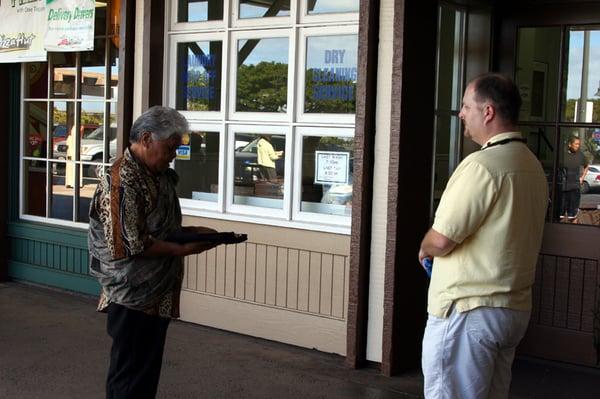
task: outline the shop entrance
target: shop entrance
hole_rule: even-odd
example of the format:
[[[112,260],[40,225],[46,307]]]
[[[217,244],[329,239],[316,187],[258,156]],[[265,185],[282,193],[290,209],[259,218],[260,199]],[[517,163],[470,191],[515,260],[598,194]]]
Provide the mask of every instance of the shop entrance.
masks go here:
[[[533,295],[533,313],[528,333],[520,348],[522,354],[592,366],[597,362],[593,334],[600,334],[599,292],[600,278],[600,248],[597,244],[600,236],[600,65],[597,61],[600,56],[600,14],[597,7],[566,5],[514,7],[511,3],[500,11],[495,69],[513,76],[524,100],[520,115],[520,128],[527,138],[529,147],[539,158],[546,173],[550,195],[550,201],[543,245],[539,259]]]

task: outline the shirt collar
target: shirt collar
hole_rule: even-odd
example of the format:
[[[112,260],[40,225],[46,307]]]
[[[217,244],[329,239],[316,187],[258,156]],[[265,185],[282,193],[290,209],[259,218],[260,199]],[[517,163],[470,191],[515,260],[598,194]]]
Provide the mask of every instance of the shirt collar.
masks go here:
[[[124,151],[124,158],[129,161],[136,165],[137,168],[143,173],[154,179],[159,178],[148,170],[145,165],[144,165],[134,156],[129,147],[127,147]]]
[[[489,145],[502,140],[516,138],[522,139],[522,134],[519,132],[503,132],[505,133],[500,133],[494,136],[487,141],[481,148],[482,150],[488,147]]]

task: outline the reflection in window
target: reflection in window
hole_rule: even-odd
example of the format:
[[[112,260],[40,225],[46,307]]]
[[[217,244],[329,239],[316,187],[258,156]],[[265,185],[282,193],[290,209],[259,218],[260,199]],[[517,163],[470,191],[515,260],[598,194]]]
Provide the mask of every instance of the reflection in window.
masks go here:
[[[556,113],[556,106],[553,100],[557,98],[558,90],[558,76],[560,53],[561,27],[547,27],[537,28],[520,28],[518,32],[517,60],[516,77],[515,81],[519,89],[522,99],[522,105],[519,116],[519,120],[526,121],[550,121],[555,119]]]
[[[51,171],[51,181],[50,200],[49,213],[48,217],[59,219],[73,221],[73,198],[74,192],[73,185],[66,180],[68,171],[72,170],[76,171],[78,169],[73,162],[67,162],[66,169],[62,163],[51,163],[50,167]]]
[[[56,98],[74,98],[75,94],[76,66],[76,58],[75,53],[60,52],[53,52],[51,56],[53,64],[52,96]]]
[[[600,175],[600,129],[566,128],[561,128],[560,135],[561,150],[559,154],[559,163],[557,173],[557,205],[554,212],[556,221],[568,223],[589,224],[600,225]]]
[[[283,205],[284,173],[285,175],[284,165],[285,135],[245,133],[235,133],[234,172],[234,203],[238,204],[281,209]]]
[[[113,37],[110,41],[110,56],[109,60],[110,82],[110,89],[108,95],[108,97],[116,100],[118,96],[118,89],[119,67],[119,50],[117,37]]]
[[[357,69],[357,35],[317,36],[307,38],[305,90],[305,100],[304,109],[305,113],[340,113],[351,114],[355,112]]]
[[[302,194],[301,211],[337,215],[351,215],[352,195],[353,151],[354,138],[306,136],[302,142]]]
[[[25,214],[46,217],[46,162],[40,161],[23,161],[23,213]]]
[[[597,62],[600,57],[600,32],[599,28],[593,29],[589,28],[585,30],[578,28],[571,28],[568,35],[568,61],[565,69],[567,85],[563,97],[564,108],[562,114],[564,121],[573,122],[596,123],[600,122],[600,67]]]
[[[554,177],[555,148],[556,136],[556,129],[553,127],[531,126],[522,126],[517,130],[520,130],[527,141],[527,145],[540,162],[548,183],[549,198],[552,198],[553,192],[552,182]],[[550,208],[548,210],[547,220],[550,220]]]
[[[358,12],[359,8],[359,0],[307,0],[307,14],[311,15],[314,14],[337,13]]]
[[[243,19],[250,18],[255,18],[279,16],[290,16],[290,0],[263,0],[259,1],[253,0],[240,0],[239,11],[239,18]]]
[[[105,96],[106,71],[105,62],[105,48],[106,40],[103,38],[94,40],[94,51],[81,52],[81,60],[82,68],[80,80],[81,87],[80,87],[82,99],[103,99]]]
[[[47,73],[48,64],[46,63],[34,62],[36,63],[28,63],[26,70],[26,80],[24,97],[29,98],[41,98],[43,99],[47,97],[48,89],[48,71]]]
[[[276,112],[283,113],[287,112],[288,66],[288,48],[289,42],[288,37],[280,38],[246,39],[238,41],[238,59],[236,102],[236,111],[249,112]]]
[[[213,132],[195,131],[185,135],[182,139],[182,143],[177,152],[177,156],[174,162],[174,168],[179,176],[179,181],[177,187],[178,197],[183,198],[214,202],[216,202],[219,189],[218,184],[219,152],[219,132]]]
[[[177,61],[176,109],[194,111],[219,111],[221,99],[221,79],[222,41],[179,43],[177,47],[178,56]]]
[[[223,8],[224,0],[178,0],[178,14],[177,22],[197,22],[219,20],[223,20]]]
[[[33,96],[34,101],[24,100],[24,115],[21,138],[23,149],[22,157],[31,157],[36,159],[22,159],[22,207],[24,214],[87,223],[89,202],[107,162],[116,154],[116,144],[118,77],[118,36],[105,36],[94,40],[94,51],[49,54],[49,63],[24,63],[24,97]],[[96,2],[95,30],[97,34],[106,35],[107,29],[118,35],[118,2],[109,2]],[[110,150],[110,159],[104,154]],[[106,74],[110,69],[110,77]]]
[[[25,109],[26,126],[25,128],[26,134],[23,138],[24,142],[24,155],[30,157],[45,158],[47,149],[47,103],[43,102],[26,102]]]

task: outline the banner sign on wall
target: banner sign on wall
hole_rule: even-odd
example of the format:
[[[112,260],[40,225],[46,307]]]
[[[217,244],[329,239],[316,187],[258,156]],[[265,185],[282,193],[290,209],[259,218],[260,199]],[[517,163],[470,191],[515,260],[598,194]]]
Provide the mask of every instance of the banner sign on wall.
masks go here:
[[[46,0],[0,0],[0,63],[14,63],[38,61],[46,61],[47,57],[47,53],[44,49],[44,35],[46,31]]]
[[[94,49],[94,34],[95,0],[46,0],[47,16],[47,29],[44,44],[46,51],[68,52],[73,51],[89,51]]]

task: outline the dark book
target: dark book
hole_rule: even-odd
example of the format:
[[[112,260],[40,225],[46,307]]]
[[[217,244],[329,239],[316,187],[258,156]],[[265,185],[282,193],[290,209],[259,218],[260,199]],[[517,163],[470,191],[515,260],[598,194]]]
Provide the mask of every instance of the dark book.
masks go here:
[[[235,244],[243,242],[247,240],[247,234],[239,234],[232,232],[202,233],[177,231],[166,237],[165,241],[174,242],[181,244],[184,244],[194,242],[208,242],[218,244]]]

